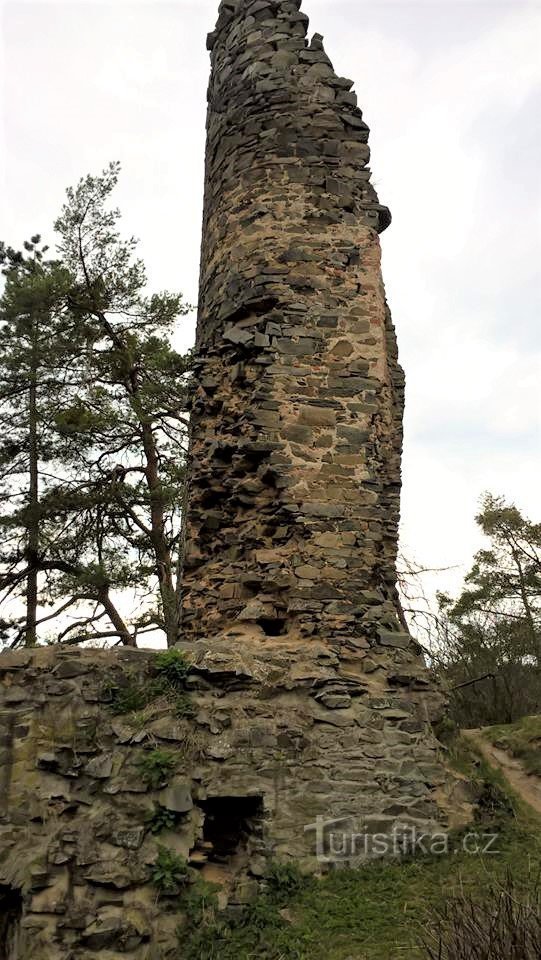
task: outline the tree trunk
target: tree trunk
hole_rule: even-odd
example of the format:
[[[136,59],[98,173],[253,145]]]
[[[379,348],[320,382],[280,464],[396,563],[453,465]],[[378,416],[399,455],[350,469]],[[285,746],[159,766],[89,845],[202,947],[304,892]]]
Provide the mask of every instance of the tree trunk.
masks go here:
[[[122,338],[114,329],[103,312],[95,307],[94,312],[106,334],[117,349],[123,353],[129,364],[129,370],[126,376],[125,385],[132,408],[137,417],[141,427],[145,460],[145,474],[150,500],[151,522],[151,538],[155,561],[168,648],[173,647],[178,642],[180,630],[180,606],[178,592],[175,586],[171,549],[165,531],[165,508],[161,491],[158,450],[152,424],[147,419],[139,401],[139,384],[137,372],[131,364],[128,352]],[[87,289],[92,296],[92,286],[87,272],[83,250],[80,243],[80,256]]]
[[[152,542],[155,558],[168,648],[174,646],[178,643],[180,623],[179,600],[174,582],[171,551],[165,532],[165,511],[159,477],[159,462],[155,439],[151,424],[142,422],[143,444],[145,456],[145,474],[150,497]]]
[[[35,646],[37,642],[38,573],[39,553],[39,471],[37,381],[38,353],[38,321],[32,319],[32,338],[29,395],[29,481],[27,523],[27,538],[26,555],[28,566],[26,589],[26,613],[25,646]]]
[[[99,593],[99,601],[103,607],[115,629],[118,633],[123,645],[131,647],[136,647],[136,642],[134,637],[130,632],[122,617],[111,599],[108,587],[103,587]]]

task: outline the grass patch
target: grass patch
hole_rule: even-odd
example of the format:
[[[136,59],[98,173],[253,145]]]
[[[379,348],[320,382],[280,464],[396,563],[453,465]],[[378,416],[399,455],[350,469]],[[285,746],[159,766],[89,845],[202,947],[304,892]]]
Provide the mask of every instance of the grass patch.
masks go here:
[[[357,871],[339,870],[321,880],[300,878],[294,869],[282,866],[270,871],[267,891],[241,915],[228,919],[222,915],[181,938],[180,958],[193,960],[333,960],[426,960],[427,954],[421,944],[422,933],[452,896],[469,895],[479,898],[491,883],[503,883],[509,872],[513,874],[517,891],[531,892],[541,861],[541,822],[534,812],[509,793],[505,781],[467,754],[464,747],[455,748],[462,771],[478,780],[478,793],[482,799],[477,822],[466,832],[452,836],[451,855],[421,858],[400,863],[376,863]],[[463,849],[464,834],[498,834],[496,852],[474,855]]]
[[[541,716],[532,716],[523,718],[511,725],[493,726],[484,731],[484,735],[496,747],[507,751],[521,762],[528,773],[541,777]]]
[[[186,688],[191,669],[191,665],[185,654],[176,649],[170,649],[156,654],[153,667],[154,674],[146,677],[133,672],[125,674],[119,683],[107,682],[102,689],[102,695],[109,704],[111,710],[116,716],[129,715],[129,721],[136,725],[144,722],[148,715],[145,711],[160,700],[166,701],[171,707],[172,712],[180,719],[193,719],[197,712],[191,700]]]

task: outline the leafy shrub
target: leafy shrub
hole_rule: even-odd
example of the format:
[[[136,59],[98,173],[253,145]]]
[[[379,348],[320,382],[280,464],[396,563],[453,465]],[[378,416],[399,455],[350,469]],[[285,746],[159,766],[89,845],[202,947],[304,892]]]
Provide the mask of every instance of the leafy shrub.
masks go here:
[[[187,861],[175,853],[162,846],[158,847],[158,856],[153,868],[152,877],[152,882],[162,895],[167,896],[174,896],[178,894],[184,885],[188,882],[190,871]]]
[[[138,764],[144,781],[150,789],[159,789],[168,779],[176,764],[176,758],[172,753],[157,749],[147,753],[141,757]]]
[[[436,918],[436,929],[432,941],[424,943],[428,960],[538,960],[541,956],[541,891],[526,899],[522,896],[510,874],[502,886],[493,886],[485,902],[479,902],[467,895],[463,895],[449,902]]]
[[[166,830],[173,829],[176,825],[177,821],[177,817],[174,813],[157,804],[153,809],[148,811],[145,817],[145,823],[152,834],[157,835]]]

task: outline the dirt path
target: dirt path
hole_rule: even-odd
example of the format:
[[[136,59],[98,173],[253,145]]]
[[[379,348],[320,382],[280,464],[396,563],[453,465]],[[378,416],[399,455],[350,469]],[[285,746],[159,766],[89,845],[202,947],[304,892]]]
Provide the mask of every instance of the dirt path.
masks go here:
[[[492,767],[500,770],[516,793],[539,814],[541,814],[541,779],[533,775],[529,775],[518,760],[505,751],[496,747],[485,738],[481,729],[463,731],[463,735],[473,743]]]

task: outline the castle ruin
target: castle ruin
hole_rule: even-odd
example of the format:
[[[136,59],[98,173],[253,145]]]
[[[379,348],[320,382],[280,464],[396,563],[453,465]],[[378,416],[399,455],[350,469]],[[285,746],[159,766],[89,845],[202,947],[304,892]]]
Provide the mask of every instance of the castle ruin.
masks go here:
[[[215,32],[209,38],[211,60],[196,389],[193,406],[181,649],[189,656],[189,714],[180,718],[159,698],[141,714],[115,714],[115,698],[156,680],[155,655],[141,650],[99,651],[53,648],[4,653],[0,658],[0,955],[12,960],[96,960],[100,956],[155,960],[182,957],[182,909],[156,893],[153,877],[160,845],[221,888],[221,904],[244,905],[255,896],[270,860],[293,861],[305,872],[319,872],[363,860],[362,850],[329,850],[329,832],[370,837],[440,830],[446,814],[445,776],[431,722],[442,705],[417,646],[401,619],[396,583],[404,381],[381,277],[379,235],[391,222],[370,181],[368,131],[350,81],[336,75],[318,34],[307,41],[308,20],[297,0],[223,0]],[[141,773],[157,750],[172,757],[167,775],[148,781]],[[166,825],[158,837],[148,827],[157,810]]]

